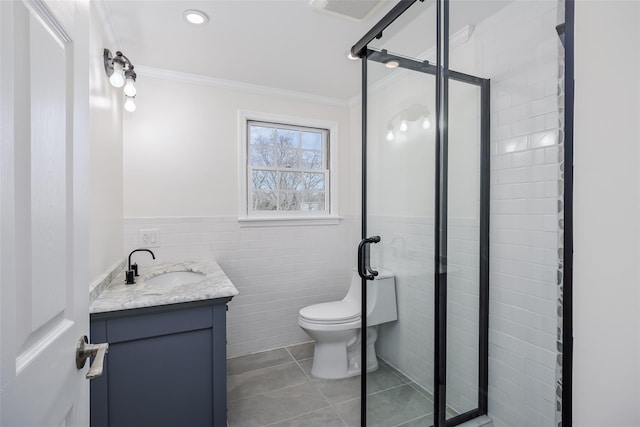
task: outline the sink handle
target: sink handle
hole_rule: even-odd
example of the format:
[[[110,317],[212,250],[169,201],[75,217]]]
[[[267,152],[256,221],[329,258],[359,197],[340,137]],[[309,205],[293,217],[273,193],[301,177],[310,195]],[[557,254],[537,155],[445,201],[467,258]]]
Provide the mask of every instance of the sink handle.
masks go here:
[[[77,345],[76,358],[76,363],[77,369],[83,369],[87,359],[94,356],[94,360],[89,369],[86,375],[86,379],[93,379],[102,375],[105,355],[108,351],[109,345],[108,343],[90,344],[89,345],[87,335],[81,337]]]

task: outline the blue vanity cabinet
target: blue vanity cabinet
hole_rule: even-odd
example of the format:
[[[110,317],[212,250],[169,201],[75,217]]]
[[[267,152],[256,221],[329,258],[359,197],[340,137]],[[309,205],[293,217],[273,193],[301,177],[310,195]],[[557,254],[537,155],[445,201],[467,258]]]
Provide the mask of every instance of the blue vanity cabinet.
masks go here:
[[[178,426],[201,427],[225,427],[226,421],[226,304],[231,298],[218,299],[127,310],[91,314],[91,342],[109,342],[109,350],[105,359],[103,375],[91,381],[91,427],[174,427]]]

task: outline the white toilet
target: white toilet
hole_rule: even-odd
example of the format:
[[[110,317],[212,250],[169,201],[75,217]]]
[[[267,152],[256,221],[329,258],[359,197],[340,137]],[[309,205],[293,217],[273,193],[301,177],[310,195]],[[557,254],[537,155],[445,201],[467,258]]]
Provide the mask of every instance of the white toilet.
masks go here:
[[[307,306],[300,310],[298,324],[310,336],[315,339],[314,357],[311,372],[316,378],[333,379],[344,378],[360,374],[361,304],[361,279],[355,270],[352,276],[350,288],[346,296],[341,300]],[[374,371],[378,366],[374,345],[377,338],[376,325],[397,320],[395,282],[393,272],[378,268],[378,274],[373,281],[367,281],[367,372]]]

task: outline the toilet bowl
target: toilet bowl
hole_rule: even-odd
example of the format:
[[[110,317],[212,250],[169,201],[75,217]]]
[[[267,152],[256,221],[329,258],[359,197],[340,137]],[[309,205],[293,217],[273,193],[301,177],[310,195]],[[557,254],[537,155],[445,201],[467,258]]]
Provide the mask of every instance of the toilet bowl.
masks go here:
[[[355,270],[352,275],[350,288],[347,294],[342,300],[316,304],[302,308],[299,313],[298,325],[315,340],[314,356],[311,374],[317,378],[332,379],[344,378],[360,374],[361,370],[361,355],[360,351],[361,331],[361,279]],[[367,282],[367,372],[374,371],[378,366],[375,347],[377,335],[376,325],[397,320],[395,281],[392,273],[380,268],[375,279]]]

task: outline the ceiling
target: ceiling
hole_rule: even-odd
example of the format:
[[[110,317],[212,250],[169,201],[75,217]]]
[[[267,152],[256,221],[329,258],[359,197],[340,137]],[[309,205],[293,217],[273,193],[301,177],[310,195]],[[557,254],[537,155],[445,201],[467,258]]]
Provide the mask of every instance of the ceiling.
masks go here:
[[[362,20],[349,19],[309,7],[309,0],[103,0],[106,17],[113,29],[117,46],[109,47],[112,51],[121,50],[137,65],[194,74],[316,95],[347,101],[360,92],[360,61],[350,61],[346,56],[353,44],[357,41],[396,4],[397,0],[383,0]],[[429,1],[414,6],[386,32],[383,40],[391,40],[396,37],[399,29],[411,26],[424,28],[424,19],[417,19],[420,13],[411,11],[417,9],[428,10],[433,3]],[[183,17],[183,12],[188,9],[197,9],[206,13],[210,19],[207,24],[200,26],[189,25]],[[493,0],[477,1],[466,3],[473,4],[477,21],[497,9],[485,6]],[[420,48],[423,53],[434,42],[423,39],[425,43]],[[371,0],[333,0],[331,1],[356,2]],[[469,19],[459,25],[473,24]]]
[[[179,0],[107,0],[107,9],[116,38],[117,46],[111,47],[111,51],[122,50],[134,64],[201,75],[346,100],[360,92],[360,61],[350,61],[346,56],[352,45],[364,35],[396,2],[382,0],[367,18],[359,22],[317,10],[309,6],[309,0],[219,0],[201,1]],[[187,23],[182,14],[188,9],[197,9],[206,13],[210,19],[206,25],[196,26]]]

